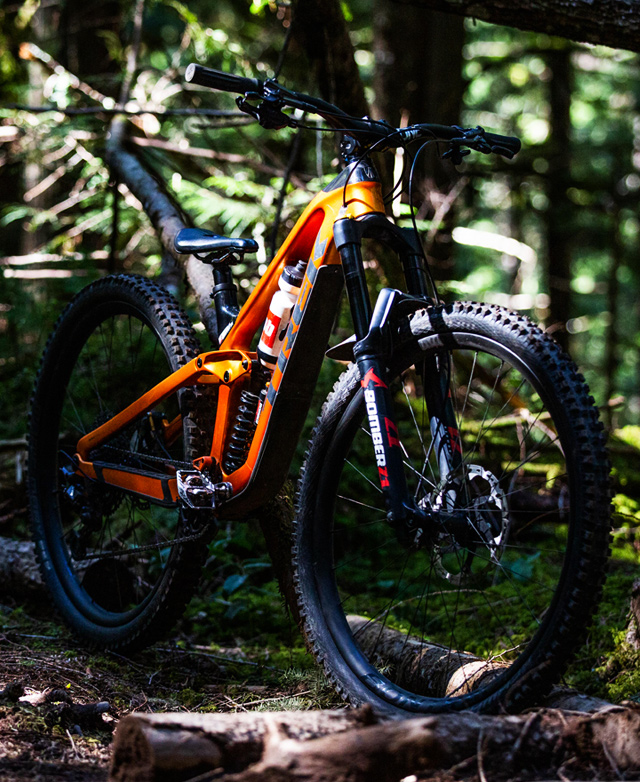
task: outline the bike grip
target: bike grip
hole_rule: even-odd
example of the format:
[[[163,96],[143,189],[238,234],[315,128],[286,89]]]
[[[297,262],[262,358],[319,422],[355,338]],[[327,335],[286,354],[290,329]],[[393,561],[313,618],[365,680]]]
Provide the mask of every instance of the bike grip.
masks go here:
[[[521,149],[521,141],[516,137],[510,137],[486,132],[484,137],[491,147],[493,152],[512,159]]]
[[[260,80],[239,76],[229,73],[219,71],[192,63],[186,67],[185,76],[185,81],[214,89],[241,94],[245,94],[249,92],[262,92],[263,84]]]

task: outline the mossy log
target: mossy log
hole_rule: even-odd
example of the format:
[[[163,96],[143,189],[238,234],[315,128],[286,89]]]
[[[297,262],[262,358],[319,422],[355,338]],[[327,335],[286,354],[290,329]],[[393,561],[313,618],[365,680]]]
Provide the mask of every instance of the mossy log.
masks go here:
[[[22,541],[0,536],[0,595],[5,596],[24,599],[36,599],[44,597],[44,587],[35,555],[35,547],[31,541]]]
[[[215,771],[215,779],[224,782],[298,782],[358,782],[363,781],[392,782],[410,775],[427,775],[468,761],[502,773],[532,768],[543,778],[554,778],[558,770],[587,769],[627,774],[640,769],[640,711],[613,707],[594,716],[555,710],[543,710],[517,716],[484,716],[466,712],[379,723],[369,711],[249,713],[219,715],[173,714],[130,715],[123,720],[116,731],[110,782],[140,782],[188,780]]]
[[[388,665],[393,667],[393,679],[399,685],[428,697],[444,698],[448,696],[457,697],[487,684],[508,666],[506,662],[488,661],[462,650],[453,650],[441,645],[433,644],[411,637],[361,616],[351,615],[346,618],[353,634],[365,654],[370,658],[374,656],[378,665]],[[549,708],[583,712],[596,712],[612,706],[607,701],[580,693],[570,688],[557,687],[539,700],[539,705]]]

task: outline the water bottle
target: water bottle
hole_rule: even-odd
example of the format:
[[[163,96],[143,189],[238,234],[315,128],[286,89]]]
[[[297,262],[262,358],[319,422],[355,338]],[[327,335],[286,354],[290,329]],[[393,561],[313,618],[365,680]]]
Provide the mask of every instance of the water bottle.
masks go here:
[[[306,269],[307,261],[300,261],[294,266],[285,266],[278,283],[280,288],[273,296],[257,349],[258,356],[262,364],[271,371],[275,368],[277,361],[291,317],[292,311],[298,297]]]

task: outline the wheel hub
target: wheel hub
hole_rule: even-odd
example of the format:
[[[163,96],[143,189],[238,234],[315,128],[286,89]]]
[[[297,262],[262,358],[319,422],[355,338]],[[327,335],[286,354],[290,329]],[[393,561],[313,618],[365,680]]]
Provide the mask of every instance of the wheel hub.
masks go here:
[[[480,465],[464,465],[462,475],[446,477],[432,495],[421,502],[436,520],[435,534],[432,538],[432,547],[435,557],[435,568],[440,576],[458,584],[471,576],[473,567],[475,572],[499,563],[508,536],[509,518],[506,496],[494,474]],[[479,547],[486,553],[478,557]]]

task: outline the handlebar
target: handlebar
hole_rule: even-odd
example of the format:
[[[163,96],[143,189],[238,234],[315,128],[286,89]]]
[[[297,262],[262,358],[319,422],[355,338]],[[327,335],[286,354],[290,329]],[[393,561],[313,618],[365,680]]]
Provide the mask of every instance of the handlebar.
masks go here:
[[[246,94],[252,91],[261,94],[264,84],[261,80],[242,77],[229,73],[216,70],[192,63],[186,68],[185,75],[185,81],[213,89],[241,94]]]
[[[492,152],[511,159],[520,151],[521,143],[518,138],[487,132],[482,128],[469,128],[423,123],[401,129],[392,127],[385,122],[351,116],[332,104],[305,94],[286,89],[273,80],[262,81],[258,79],[243,77],[191,63],[186,69],[185,78],[187,82],[214,89],[242,95],[236,101],[240,109],[255,117],[263,127],[276,129],[288,126],[295,127],[299,125],[295,119],[282,112],[281,108],[288,107],[319,115],[332,127],[355,138],[366,147],[374,145],[380,150],[397,148],[408,141],[420,139],[431,139],[449,142],[450,148],[448,154],[457,164],[469,148],[488,154]],[[259,105],[254,105],[248,101],[260,101]]]

